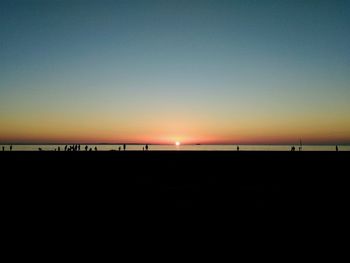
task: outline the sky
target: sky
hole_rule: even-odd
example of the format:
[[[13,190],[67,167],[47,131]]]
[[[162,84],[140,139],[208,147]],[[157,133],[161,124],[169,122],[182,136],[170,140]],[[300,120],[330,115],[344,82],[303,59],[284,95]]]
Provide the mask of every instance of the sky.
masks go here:
[[[174,1],[170,0],[78,1],[0,0],[0,143],[44,142],[171,143],[178,141],[185,143],[265,144],[297,143],[301,138],[305,144],[349,144],[350,138],[350,1],[294,0],[265,1],[191,0]]]

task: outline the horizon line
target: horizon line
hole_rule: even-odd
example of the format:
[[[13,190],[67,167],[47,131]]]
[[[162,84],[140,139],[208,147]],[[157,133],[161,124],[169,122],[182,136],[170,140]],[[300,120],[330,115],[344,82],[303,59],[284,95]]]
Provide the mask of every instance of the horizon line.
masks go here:
[[[150,143],[128,142],[112,142],[114,143],[108,142],[0,142],[0,145],[125,145],[166,145],[164,146],[172,145],[176,145],[173,143]],[[301,145],[298,143],[287,143],[289,142],[281,143],[262,143],[256,142],[258,143],[181,143],[180,146],[188,145],[191,146],[195,146],[208,145],[206,146],[215,145],[243,145]],[[318,143],[313,142],[309,143],[303,143],[302,146],[309,145],[343,145],[345,146],[350,145],[350,142],[337,142],[339,143],[332,142]]]

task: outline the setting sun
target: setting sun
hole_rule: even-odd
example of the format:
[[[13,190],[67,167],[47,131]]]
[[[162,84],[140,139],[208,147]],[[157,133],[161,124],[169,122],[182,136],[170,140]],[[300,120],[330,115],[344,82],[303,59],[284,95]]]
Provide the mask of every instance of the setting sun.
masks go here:
[[[301,138],[304,144],[350,144],[350,102],[349,47],[350,1],[316,1],[279,1],[211,0],[125,1],[121,0],[105,1],[94,0],[84,1],[39,1],[35,0],[17,1],[0,0],[0,70],[0,151],[3,144],[64,144],[68,143],[95,144],[171,145],[182,149],[188,145],[250,144],[275,145],[297,144]]]

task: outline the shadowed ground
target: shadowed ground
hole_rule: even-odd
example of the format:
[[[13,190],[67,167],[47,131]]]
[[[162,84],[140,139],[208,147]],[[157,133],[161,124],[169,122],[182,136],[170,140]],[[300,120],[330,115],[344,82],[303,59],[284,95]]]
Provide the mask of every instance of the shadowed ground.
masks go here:
[[[79,213],[95,216],[112,216],[128,213],[142,213],[146,211],[166,211],[175,212],[181,209],[226,215],[249,215],[272,214],[276,215],[301,213],[333,209],[341,199],[336,198],[341,191],[350,159],[350,152],[151,152],[0,152],[3,185],[5,192],[5,202],[11,211],[24,215],[37,214],[63,216]]]

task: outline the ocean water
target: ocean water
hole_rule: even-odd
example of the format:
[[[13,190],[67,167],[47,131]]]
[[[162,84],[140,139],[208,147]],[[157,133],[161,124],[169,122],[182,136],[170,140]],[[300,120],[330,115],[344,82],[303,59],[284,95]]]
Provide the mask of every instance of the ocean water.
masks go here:
[[[178,146],[174,145],[149,145],[149,150],[154,151],[237,151],[237,145],[182,145]],[[239,145],[239,151],[290,151],[293,145]],[[12,145],[12,151],[38,151],[40,147],[43,151],[52,151],[57,150],[59,146],[63,152],[65,145]],[[335,145],[302,145],[302,151],[335,151]],[[118,151],[120,146],[122,151],[124,145],[114,144],[96,144],[87,145],[89,149],[97,147],[98,151],[111,151],[113,150]],[[138,151],[142,151],[145,145],[127,145],[125,150]],[[350,151],[350,145],[338,145],[339,151]],[[11,145],[0,145],[0,150],[1,152],[4,146],[5,151],[9,151]],[[81,150],[85,152],[85,144],[81,144]],[[297,152],[299,145],[294,145]]]

